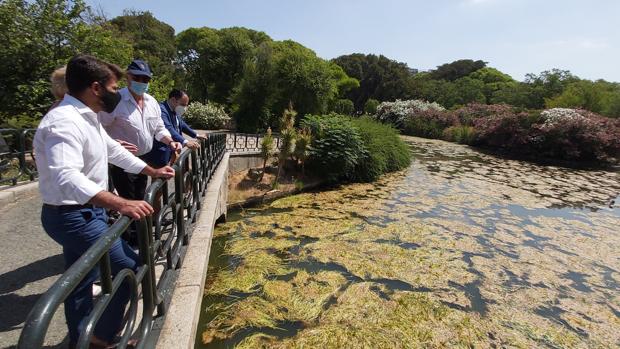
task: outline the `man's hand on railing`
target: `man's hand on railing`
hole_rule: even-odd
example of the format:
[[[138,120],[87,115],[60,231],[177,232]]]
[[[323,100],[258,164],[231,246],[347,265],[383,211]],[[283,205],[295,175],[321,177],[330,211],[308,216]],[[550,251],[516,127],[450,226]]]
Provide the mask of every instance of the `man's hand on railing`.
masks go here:
[[[169,147],[174,151],[176,152],[180,152],[182,149],[182,143],[173,141],[169,143]]]
[[[197,141],[191,140],[184,145],[186,146],[190,149],[195,150],[193,149],[197,149],[201,146],[200,145]]]
[[[155,174],[151,177],[159,178],[163,178],[167,179],[172,177],[175,175],[175,171],[172,167],[168,166],[165,166],[155,170]]]
[[[121,214],[132,218],[137,220],[149,215],[153,213],[154,211],[151,205],[149,205],[146,201],[138,200],[128,200],[124,199],[124,201],[118,209]]]
[[[173,168],[169,166],[166,166],[156,169],[152,167],[147,165],[141,172],[142,174],[156,178],[162,178],[167,179],[172,177],[176,174]]]
[[[123,215],[129,216],[134,219],[140,219],[154,212],[152,206],[145,201],[139,200],[130,200],[122,198],[107,191],[101,191],[89,200],[89,203],[99,207],[103,207],[109,209],[120,212]]]

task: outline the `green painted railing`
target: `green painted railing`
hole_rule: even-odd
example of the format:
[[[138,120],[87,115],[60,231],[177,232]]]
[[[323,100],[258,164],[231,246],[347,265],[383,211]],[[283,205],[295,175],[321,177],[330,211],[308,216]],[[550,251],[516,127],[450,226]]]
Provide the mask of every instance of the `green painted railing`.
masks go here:
[[[0,129],[0,185],[7,184],[16,185],[19,181],[27,178],[32,181],[36,179],[37,173],[32,144],[32,139],[37,129]]]
[[[34,349],[43,347],[50,323],[58,308],[93,268],[99,267],[102,289],[102,293],[95,301],[94,307],[87,320],[87,324],[77,343],[77,348],[88,348],[95,327],[108,304],[123,282],[128,282],[131,286],[131,294],[125,322],[118,348],[125,348],[130,338],[137,339],[137,348],[145,348],[149,342],[154,319],[165,316],[167,308],[174,285],[174,271],[180,268],[191,236],[191,225],[196,219],[210,179],[226,152],[226,136],[221,133],[208,135],[206,139],[201,139],[201,148],[184,151],[175,162],[174,193],[170,195],[168,182],[160,179],[154,180],[147,190],[145,200],[152,205],[158,204],[161,208],[158,214],[145,217],[138,222],[138,234],[139,254],[142,264],[135,273],[126,268],[113,277],[110,265],[109,250],[112,245],[130,225],[133,221],[129,217],[123,216],[110,226],[100,239],[65,272],[37,302],[27,318],[18,343],[18,349]],[[163,265],[163,272],[156,281],[155,264]],[[142,293],[142,317],[138,319],[139,294]]]

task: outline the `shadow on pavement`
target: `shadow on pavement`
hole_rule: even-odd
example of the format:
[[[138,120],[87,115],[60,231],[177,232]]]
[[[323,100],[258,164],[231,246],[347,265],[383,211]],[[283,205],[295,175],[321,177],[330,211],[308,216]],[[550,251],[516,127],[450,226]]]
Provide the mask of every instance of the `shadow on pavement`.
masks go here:
[[[0,275],[0,312],[0,333],[4,332],[11,331],[21,326],[32,308],[41,295],[48,289],[29,284],[60,274],[64,271],[64,260],[62,254],[57,255],[48,257]],[[22,294],[27,293],[32,293],[24,295],[17,294],[14,292],[26,288]]]

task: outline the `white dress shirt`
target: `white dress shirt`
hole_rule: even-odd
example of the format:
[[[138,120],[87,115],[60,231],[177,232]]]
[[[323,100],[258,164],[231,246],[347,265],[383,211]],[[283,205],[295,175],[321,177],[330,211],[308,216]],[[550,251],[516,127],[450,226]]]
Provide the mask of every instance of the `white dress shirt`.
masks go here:
[[[33,140],[33,144],[39,177],[39,189],[41,193],[43,203],[54,205],[66,205],[85,204],[98,193],[108,189],[108,162],[120,167],[131,173],[140,173],[146,165],[143,161],[133,155],[117,142],[110,138],[100,123],[96,114],[87,106],[77,99],[67,94],[59,105],[47,113],[39,125]]]
[[[138,149],[136,155],[140,156],[146,154],[152,149],[153,143],[153,138],[159,141],[166,136],[171,137],[170,133],[165,127],[162,119],[160,106],[155,98],[145,93],[143,103],[142,111],[133,97],[127,88],[122,88],[120,92],[122,99],[118,105],[112,113],[100,112],[99,117],[101,122],[111,138],[122,140],[136,145]]]

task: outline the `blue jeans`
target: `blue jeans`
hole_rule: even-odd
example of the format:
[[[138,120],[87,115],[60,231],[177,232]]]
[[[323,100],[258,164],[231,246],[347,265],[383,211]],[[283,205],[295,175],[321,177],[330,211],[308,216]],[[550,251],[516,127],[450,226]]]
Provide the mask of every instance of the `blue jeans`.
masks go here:
[[[42,210],[41,217],[43,228],[49,236],[62,246],[65,262],[66,270],[99,239],[107,229],[107,214],[103,208],[85,208],[67,206],[57,207],[51,207],[44,205]],[[86,324],[86,320],[93,308],[92,284],[99,278],[99,270],[98,265],[80,282],[65,301],[65,314],[71,343],[76,343]],[[97,337],[111,343],[117,333],[122,329],[124,312],[130,296],[130,285],[125,282],[118,290],[96,325],[94,333]],[[114,276],[123,269],[130,269],[135,272],[140,264],[139,257],[128,245],[125,241],[117,239],[109,250],[112,272]]]

